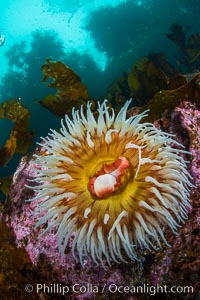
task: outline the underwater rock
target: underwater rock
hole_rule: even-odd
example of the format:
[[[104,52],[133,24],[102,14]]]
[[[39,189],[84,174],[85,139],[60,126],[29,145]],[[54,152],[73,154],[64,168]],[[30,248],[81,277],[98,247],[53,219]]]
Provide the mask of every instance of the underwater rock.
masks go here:
[[[34,209],[37,204],[35,201],[29,203],[25,201],[34,197],[34,192],[26,186],[33,172],[29,163],[32,157],[24,157],[13,177],[13,183],[3,211],[1,219],[12,229],[15,235],[15,242],[18,248],[26,251],[32,263],[31,267],[34,271],[31,278],[31,283],[33,282],[34,292],[37,283],[45,283],[48,287],[55,283],[67,287],[65,297],[59,296],[50,292],[48,295],[42,290],[40,292],[41,299],[142,299],[146,299],[146,295],[131,295],[131,293],[110,292],[108,288],[112,285],[121,286],[135,286],[144,284],[155,285],[180,286],[189,285],[195,288],[194,294],[183,294],[181,299],[191,299],[195,297],[197,289],[197,268],[199,264],[199,253],[198,220],[199,212],[197,207],[200,197],[200,157],[199,153],[200,143],[200,132],[199,128],[200,116],[200,112],[194,103],[186,102],[182,102],[171,111],[166,111],[160,118],[155,121],[155,126],[165,131],[175,134],[177,140],[185,145],[186,149],[191,152],[191,156],[187,154],[185,159],[189,160],[189,169],[193,177],[193,183],[197,186],[192,189],[191,198],[191,202],[193,207],[189,215],[188,221],[180,228],[177,236],[172,235],[170,231],[166,231],[167,239],[171,245],[171,248],[164,248],[156,252],[149,253],[145,251],[144,256],[140,262],[125,264],[113,264],[105,270],[101,265],[96,266],[90,258],[86,257],[83,260],[83,266],[72,256],[72,242],[71,240],[63,257],[58,251],[57,238],[53,232],[45,232],[42,236],[41,234],[45,227],[43,224],[36,228],[37,217],[32,214]],[[180,294],[176,294],[174,299],[180,299]],[[166,295],[162,294],[162,299],[168,299]]]
[[[33,191],[25,186],[30,178],[31,170],[29,163],[30,158],[24,157],[13,177],[13,184],[4,210],[2,219],[14,232],[16,239],[16,244],[19,249],[25,250],[31,260],[34,271],[39,279],[35,280],[33,284],[35,289],[37,282],[42,282],[49,286],[55,282],[61,285],[69,287],[69,292],[66,292],[65,298],[58,298],[54,295],[49,298],[45,298],[45,292],[42,299],[95,299],[95,291],[92,290],[91,285],[98,288],[99,295],[106,284],[104,295],[109,295],[109,285],[115,284],[118,285],[130,285],[133,277],[138,277],[135,273],[140,272],[139,268],[136,272],[134,263],[127,265],[114,265],[106,270],[102,266],[98,266],[90,259],[85,257],[82,267],[72,254],[71,244],[70,244],[65,255],[61,255],[58,250],[58,241],[56,236],[52,233],[48,232],[42,235],[41,234],[44,229],[42,225],[36,229],[35,226],[37,220],[32,214],[36,205],[35,201],[30,203],[24,202],[33,197]],[[80,290],[82,286],[82,293]]]
[[[185,145],[186,149],[192,153],[187,158],[190,163],[191,173],[193,177],[193,184],[195,185],[190,196],[192,207],[189,217],[186,223],[179,229],[179,233],[175,239],[169,236],[170,248],[156,255],[154,264],[151,267],[151,276],[154,284],[163,283],[170,285],[183,286],[192,286],[197,293],[199,288],[198,277],[198,273],[200,265],[200,215],[199,201],[200,197],[200,110],[197,109],[196,105],[185,101],[175,108],[174,112],[170,115],[166,113],[160,119],[157,124],[162,130],[166,130],[176,135],[176,139]],[[185,299],[193,299],[191,294],[189,298],[185,295]]]

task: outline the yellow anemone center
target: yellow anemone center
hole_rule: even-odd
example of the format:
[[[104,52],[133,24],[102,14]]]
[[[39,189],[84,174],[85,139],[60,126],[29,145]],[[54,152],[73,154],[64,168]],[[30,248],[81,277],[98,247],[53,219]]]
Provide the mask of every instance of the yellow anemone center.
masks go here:
[[[69,192],[73,192],[78,195],[68,203],[71,207],[78,206],[78,220],[79,226],[83,226],[86,220],[84,216],[87,209],[91,210],[90,211],[87,216],[89,222],[96,218],[98,224],[102,224],[105,231],[109,231],[108,223],[111,226],[123,210],[129,212],[129,220],[123,217],[123,222],[127,223],[132,222],[130,218],[134,213],[134,211],[140,209],[138,206],[138,202],[143,199],[143,194],[141,190],[141,182],[136,182],[135,177],[139,161],[139,154],[138,149],[125,149],[128,142],[135,143],[138,136],[132,136],[128,138],[125,136],[120,139],[118,133],[112,132],[112,143],[109,145],[106,144],[104,135],[103,134],[100,140],[97,136],[92,137],[95,146],[91,149],[86,142],[83,147],[72,147],[73,153],[67,153],[67,157],[74,159],[74,164],[71,165],[63,162],[60,162],[62,166],[66,169],[66,173],[73,177],[73,181],[65,182],[57,180],[56,184]],[[90,182],[91,178],[98,176],[97,174],[103,170],[105,165],[113,165],[121,155],[129,161],[129,167],[125,168],[124,172],[120,179],[120,184],[114,188],[113,192],[107,193],[102,197],[98,197],[91,193]],[[105,223],[105,215],[109,215],[109,220]],[[64,204],[67,199],[63,199],[62,204]],[[138,189],[141,191],[138,196]],[[138,175],[136,179],[140,179]],[[145,174],[143,172],[142,178]],[[142,147],[143,145],[137,144]]]

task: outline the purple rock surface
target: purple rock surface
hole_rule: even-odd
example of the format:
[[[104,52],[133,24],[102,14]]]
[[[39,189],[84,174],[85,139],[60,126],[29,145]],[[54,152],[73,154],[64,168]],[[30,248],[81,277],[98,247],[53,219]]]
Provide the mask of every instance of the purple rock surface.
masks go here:
[[[155,123],[155,125],[165,131],[175,134],[175,139],[184,145],[191,155],[185,155],[185,159],[189,161],[188,166],[189,171],[193,177],[193,182],[194,186],[191,191],[191,198],[192,209],[189,213],[188,219],[185,224],[181,226],[177,236],[172,235],[171,232],[166,232],[167,239],[171,246],[170,248],[165,247],[157,252],[150,253],[147,251],[141,256],[141,262],[131,262],[128,264],[113,264],[105,270],[101,265],[96,266],[90,258],[86,257],[82,267],[79,261],[74,258],[71,252],[71,244],[70,242],[63,257],[59,252],[57,245],[57,238],[53,231],[42,234],[46,225],[40,225],[37,229],[35,226],[37,220],[33,213],[34,209],[37,204],[36,201],[30,202],[25,202],[34,196],[34,191],[26,187],[33,172],[31,168],[30,161],[31,157],[24,157],[14,175],[12,187],[3,212],[2,211],[1,218],[14,233],[16,246],[25,250],[29,257],[37,278],[33,279],[35,290],[37,283],[45,284],[50,289],[48,294],[42,287],[36,295],[40,299],[147,299],[147,294],[138,294],[129,289],[133,287],[147,285],[166,285],[170,288],[172,286],[192,286],[194,289],[194,293],[184,293],[182,299],[193,299],[197,293],[198,287],[198,271],[200,264],[200,253],[199,230],[200,214],[199,210],[200,188],[200,111],[192,104],[188,102],[184,102],[171,113],[166,112]],[[169,299],[167,293],[162,294],[162,299]],[[173,299],[180,299],[180,294],[175,293]],[[63,292],[65,286],[65,296],[61,296]],[[127,287],[125,291],[122,287]],[[42,277],[43,282],[40,281]]]

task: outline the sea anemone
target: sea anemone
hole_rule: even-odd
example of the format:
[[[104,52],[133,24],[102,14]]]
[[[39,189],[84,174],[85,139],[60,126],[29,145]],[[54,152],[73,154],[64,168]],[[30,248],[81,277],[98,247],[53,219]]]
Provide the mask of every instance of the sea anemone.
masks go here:
[[[168,243],[164,235],[165,228],[170,228],[175,235],[180,223],[184,223],[190,207],[189,196],[191,177],[187,170],[187,166],[182,154],[187,151],[182,150],[183,146],[176,142],[174,136],[158,130],[152,123],[140,123],[141,119],[146,116],[146,112],[130,117],[126,116],[130,101],[127,101],[117,115],[112,108],[109,108],[106,101],[98,105],[98,117],[91,112],[91,102],[87,103],[86,114],[83,107],[78,110],[72,109],[72,120],[67,116],[61,122],[60,133],[54,130],[39,144],[43,148],[35,156],[32,163],[35,174],[33,179],[36,196],[32,200],[37,200],[37,207],[34,213],[39,219],[36,226],[47,223],[46,231],[53,230],[58,237],[58,248],[63,255],[70,239],[72,243],[72,251],[74,255],[78,254],[81,264],[85,256],[90,256],[94,262],[104,264],[105,259],[109,264],[113,261],[119,263],[138,259],[137,250],[152,249],[157,249]]]

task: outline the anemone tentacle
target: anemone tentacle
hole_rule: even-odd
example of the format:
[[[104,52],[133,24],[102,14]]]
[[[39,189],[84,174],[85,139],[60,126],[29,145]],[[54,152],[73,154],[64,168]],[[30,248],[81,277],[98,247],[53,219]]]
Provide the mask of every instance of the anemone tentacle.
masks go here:
[[[73,253],[77,252],[82,263],[84,255],[89,255],[96,263],[101,262],[104,266],[104,259],[109,264],[113,261],[118,263],[137,259],[137,248],[148,249],[161,248],[163,243],[168,244],[163,232],[168,226],[176,235],[180,222],[184,223],[190,206],[189,199],[189,193],[191,186],[191,177],[187,170],[187,162],[182,158],[181,154],[186,152],[180,144],[176,142],[173,135],[158,130],[153,124],[140,122],[147,112],[127,118],[127,110],[131,101],[127,101],[118,114],[109,108],[106,101],[98,105],[98,118],[94,116],[91,110],[91,102],[87,103],[87,110],[85,114],[82,106],[80,110],[72,110],[72,120],[67,116],[61,122],[60,132],[52,130],[46,138],[42,138],[41,146],[43,150],[34,156],[32,163],[35,174],[33,179],[35,194],[33,201],[38,200],[38,205],[34,213],[38,216],[39,220],[37,226],[47,222],[47,231],[55,228],[59,238],[58,245],[60,252],[64,253],[71,235],[74,234],[73,245]]]

